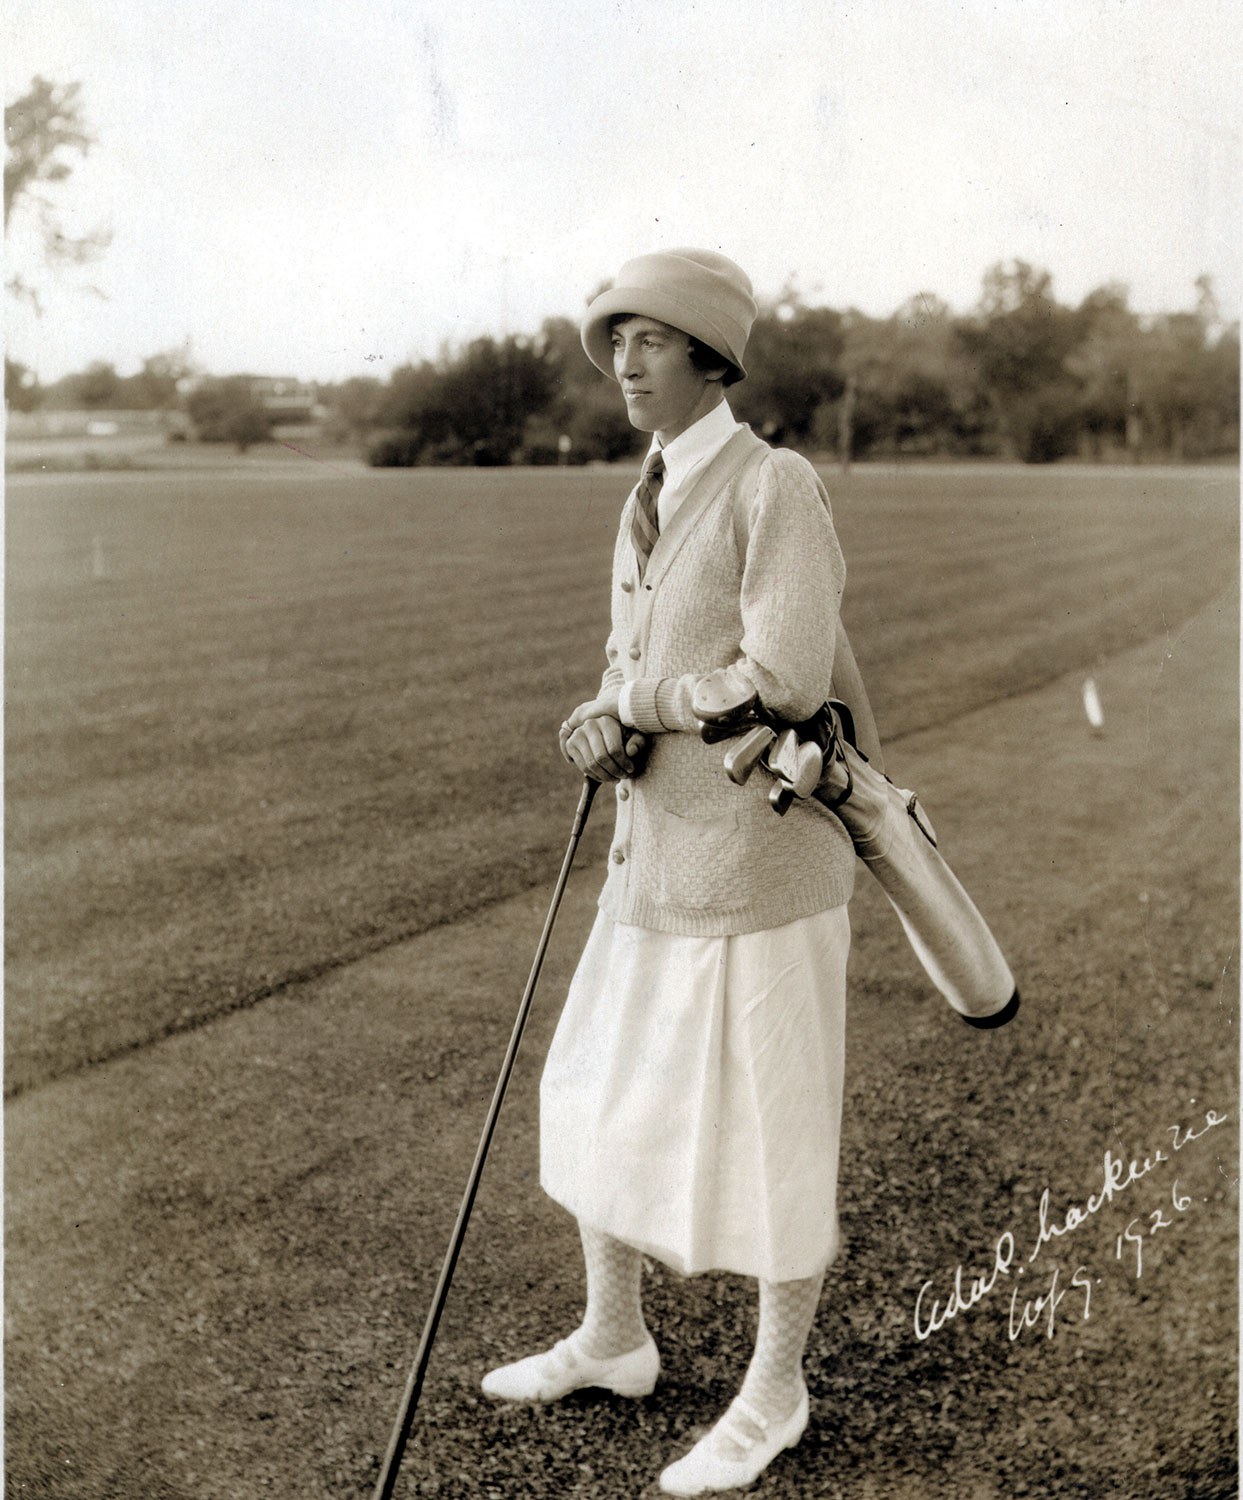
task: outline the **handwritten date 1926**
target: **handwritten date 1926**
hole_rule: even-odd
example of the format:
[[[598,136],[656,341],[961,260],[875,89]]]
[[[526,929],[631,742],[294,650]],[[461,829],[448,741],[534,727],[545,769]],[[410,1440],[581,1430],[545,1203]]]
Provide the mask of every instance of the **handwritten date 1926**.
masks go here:
[[[1135,1274],[1137,1280],[1143,1277],[1144,1241],[1162,1230],[1172,1227],[1175,1221],[1167,1218],[1163,1209],[1157,1208],[1147,1215],[1133,1218],[1116,1238],[1115,1259],[1123,1261],[1124,1245],[1133,1245],[1135,1252]],[[1171,1200],[1174,1210],[1179,1214],[1185,1213],[1192,1203],[1191,1197],[1180,1192],[1177,1180],[1172,1185]]]

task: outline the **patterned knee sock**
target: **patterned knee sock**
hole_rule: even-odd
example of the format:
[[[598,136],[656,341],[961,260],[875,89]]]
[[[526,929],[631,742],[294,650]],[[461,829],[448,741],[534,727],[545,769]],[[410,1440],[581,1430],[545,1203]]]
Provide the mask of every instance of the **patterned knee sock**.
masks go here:
[[[770,1423],[784,1421],[792,1414],[801,1396],[803,1357],[824,1282],[824,1272],[807,1279],[777,1283],[759,1281],[759,1323],[756,1346],[740,1395],[747,1408]],[[743,1450],[718,1427],[713,1434],[712,1441],[725,1458],[742,1459]],[[753,1424],[744,1423],[747,1431]]]
[[[580,1331],[581,1342],[586,1352],[597,1358],[608,1358],[629,1352],[642,1345],[648,1334],[641,1306],[642,1256],[640,1252],[602,1232],[580,1223],[587,1278],[587,1305]]]
[[[806,1345],[815,1316],[824,1281],[824,1272],[806,1279],[776,1283],[759,1281],[759,1324],[755,1350],[745,1378],[741,1394],[748,1404],[770,1420],[782,1420],[790,1415],[799,1400],[802,1386],[802,1363]]]

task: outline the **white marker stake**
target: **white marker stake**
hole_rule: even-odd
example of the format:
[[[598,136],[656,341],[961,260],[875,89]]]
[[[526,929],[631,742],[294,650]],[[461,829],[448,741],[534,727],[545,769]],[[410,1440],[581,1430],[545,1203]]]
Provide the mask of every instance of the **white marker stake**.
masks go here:
[[[1083,684],[1083,698],[1084,708],[1090,725],[1094,733],[1099,734],[1103,731],[1103,713],[1097,688],[1094,679],[1088,677]]]

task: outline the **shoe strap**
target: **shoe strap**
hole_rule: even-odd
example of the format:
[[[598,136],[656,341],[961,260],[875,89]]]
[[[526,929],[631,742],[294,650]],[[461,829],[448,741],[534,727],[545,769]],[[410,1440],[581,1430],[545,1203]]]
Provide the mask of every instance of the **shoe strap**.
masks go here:
[[[769,1420],[741,1397],[736,1397],[719,1424],[724,1435],[744,1450],[749,1450],[767,1434],[770,1424]],[[744,1431],[738,1424],[738,1418],[744,1418],[759,1430],[760,1438],[756,1437],[753,1432]]]

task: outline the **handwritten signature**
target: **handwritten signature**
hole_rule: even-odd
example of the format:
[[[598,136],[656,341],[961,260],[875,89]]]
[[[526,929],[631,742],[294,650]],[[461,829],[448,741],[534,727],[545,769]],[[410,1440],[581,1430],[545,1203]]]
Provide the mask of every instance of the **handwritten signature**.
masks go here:
[[[1083,1295],[1082,1318],[1089,1319],[1093,1281],[1085,1265],[1078,1265],[1066,1280],[1060,1267],[1053,1268],[1043,1291],[1021,1298],[1023,1287],[1020,1281],[1048,1245],[1066,1239],[1191,1144],[1228,1121],[1229,1115],[1208,1109],[1199,1127],[1175,1125],[1166,1130],[1171,1139],[1170,1151],[1160,1148],[1128,1161],[1108,1149],[1103,1156],[1100,1188],[1055,1214],[1050,1209],[1051,1192],[1047,1187],[1041,1195],[1032,1247],[1022,1263],[1018,1261],[1018,1244],[1014,1231],[1007,1229],[994,1242],[991,1267],[972,1277],[961,1263],[956,1267],[947,1292],[935,1294],[936,1282],[931,1278],[922,1284],[914,1307],[914,1332],[921,1342],[991,1296],[1004,1279],[1012,1282],[1007,1333],[1011,1341],[1043,1323],[1049,1338],[1054,1336],[1057,1312],[1071,1290]],[[1144,1242],[1176,1222],[1159,1209],[1132,1219],[1116,1239],[1116,1260],[1134,1252],[1137,1278],[1142,1277]],[[1175,1179],[1170,1204],[1177,1215],[1185,1213],[1193,1200],[1181,1193]]]

